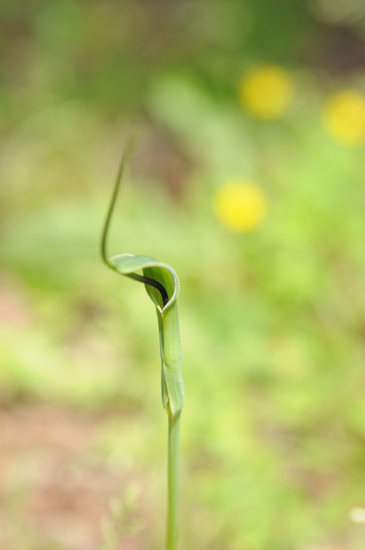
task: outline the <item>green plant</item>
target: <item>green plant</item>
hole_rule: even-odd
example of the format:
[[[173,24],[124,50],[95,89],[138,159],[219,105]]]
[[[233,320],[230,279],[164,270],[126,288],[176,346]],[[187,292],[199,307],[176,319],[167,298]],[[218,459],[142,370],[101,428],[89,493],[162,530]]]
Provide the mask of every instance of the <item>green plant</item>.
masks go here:
[[[123,254],[114,256],[108,259],[106,249],[107,239],[109,227],[120,185],[127,165],[135,146],[135,138],[129,140],[122,157],[106,219],[103,231],[101,245],[101,253],[104,263],[113,270],[120,274],[140,282],[144,283],[148,294],[155,305],[158,319],[161,360],[161,377],[162,403],[168,415],[168,498],[167,537],[166,546],[167,550],[175,550],[177,543],[178,470],[179,456],[179,437],[181,413],[185,398],[183,381],[181,375],[181,347],[177,303],[180,285],[176,272],[168,265],[148,256],[135,256],[131,254]]]

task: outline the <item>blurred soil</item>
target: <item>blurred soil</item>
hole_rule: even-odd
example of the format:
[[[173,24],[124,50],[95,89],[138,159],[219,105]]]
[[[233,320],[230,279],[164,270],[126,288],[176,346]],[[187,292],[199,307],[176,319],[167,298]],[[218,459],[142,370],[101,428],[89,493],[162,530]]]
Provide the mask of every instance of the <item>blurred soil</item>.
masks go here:
[[[95,452],[95,441],[110,416],[88,416],[82,413],[51,406],[21,404],[0,410],[0,546],[1,550],[35,549],[90,550],[108,548],[102,536],[103,525],[111,524],[110,503],[119,498],[132,485],[138,483],[128,472],[109,463]],[[118,549],[131,550],[143,548],[140,538],[142,534],[138,533],[131,537],[120,537]],[[123,519],[130,523],[132,517]],[[133,509],[132,516],[139,515]]]

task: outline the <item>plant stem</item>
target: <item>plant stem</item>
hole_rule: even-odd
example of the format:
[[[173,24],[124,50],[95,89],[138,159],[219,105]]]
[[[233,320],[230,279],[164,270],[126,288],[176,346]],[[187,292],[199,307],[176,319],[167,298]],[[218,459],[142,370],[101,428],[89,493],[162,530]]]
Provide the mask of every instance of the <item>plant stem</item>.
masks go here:
[[[181,410],[174,417],[170,412],[168,415],[169,420],[168,433],[168,509],[167,532],[166,550],[176,550],[177,546],[177,518],[178,496],[178,482],[179,460],[179,438],[180,428]]]

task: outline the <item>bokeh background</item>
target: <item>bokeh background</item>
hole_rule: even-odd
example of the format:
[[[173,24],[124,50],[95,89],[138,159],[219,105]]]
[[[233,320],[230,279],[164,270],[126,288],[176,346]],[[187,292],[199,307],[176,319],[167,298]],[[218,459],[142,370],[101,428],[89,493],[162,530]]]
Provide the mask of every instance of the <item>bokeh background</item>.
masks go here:
[[[364,250],[365,6],[363,0],[94,0],[2,1],[0,5],[0,404],[0,547],[5,550],[157,550],[163,545],[165,520],[167,419],[161,405],[157,322],[154,308],[141,285],[115,275],[101,264],[98,247],[103,221],[122,150],[130,133],[137,130],[141,138],[113,222],[110,251],[151,255],[173,266],[181,277],[180,314],[187,399],[182,422],[180,549],[214,550],[361,550],[365,543],[365,254]]]

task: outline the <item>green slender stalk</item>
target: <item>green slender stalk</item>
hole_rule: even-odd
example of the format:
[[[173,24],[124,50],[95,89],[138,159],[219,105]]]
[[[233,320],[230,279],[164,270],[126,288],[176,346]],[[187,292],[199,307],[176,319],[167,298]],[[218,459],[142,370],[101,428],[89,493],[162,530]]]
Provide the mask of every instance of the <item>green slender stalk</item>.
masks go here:
[[[176,550],[177,546],[178,471],[179,461],[179,438],[181,411],[185,401],[184,385],[181,374],[181,347],[177,303],[177,298],[180,288],[179,279],[174,269],[168,265],[148,256],[137,256],[130,254],[121,254],[108,258],[107,251],[107,243],[110,224],[118,193],[127,165],[135,147],[136,139],[132,137],[127,144],[121,162],[103,229],[101,243],[101,254],[103,262],[114,271],[131,279],[144,283],[148,294],[156,308],[159,331],[161,363],[161,379],[162,403],[168,415],[168,505],[166,550]]]
[[[177,546],[178,504],[178,491],[179,457],[179,449],[181,410],[174,416],[168,413],[168,503],[167,526],[167,531],[166,550],[176,550]]]

